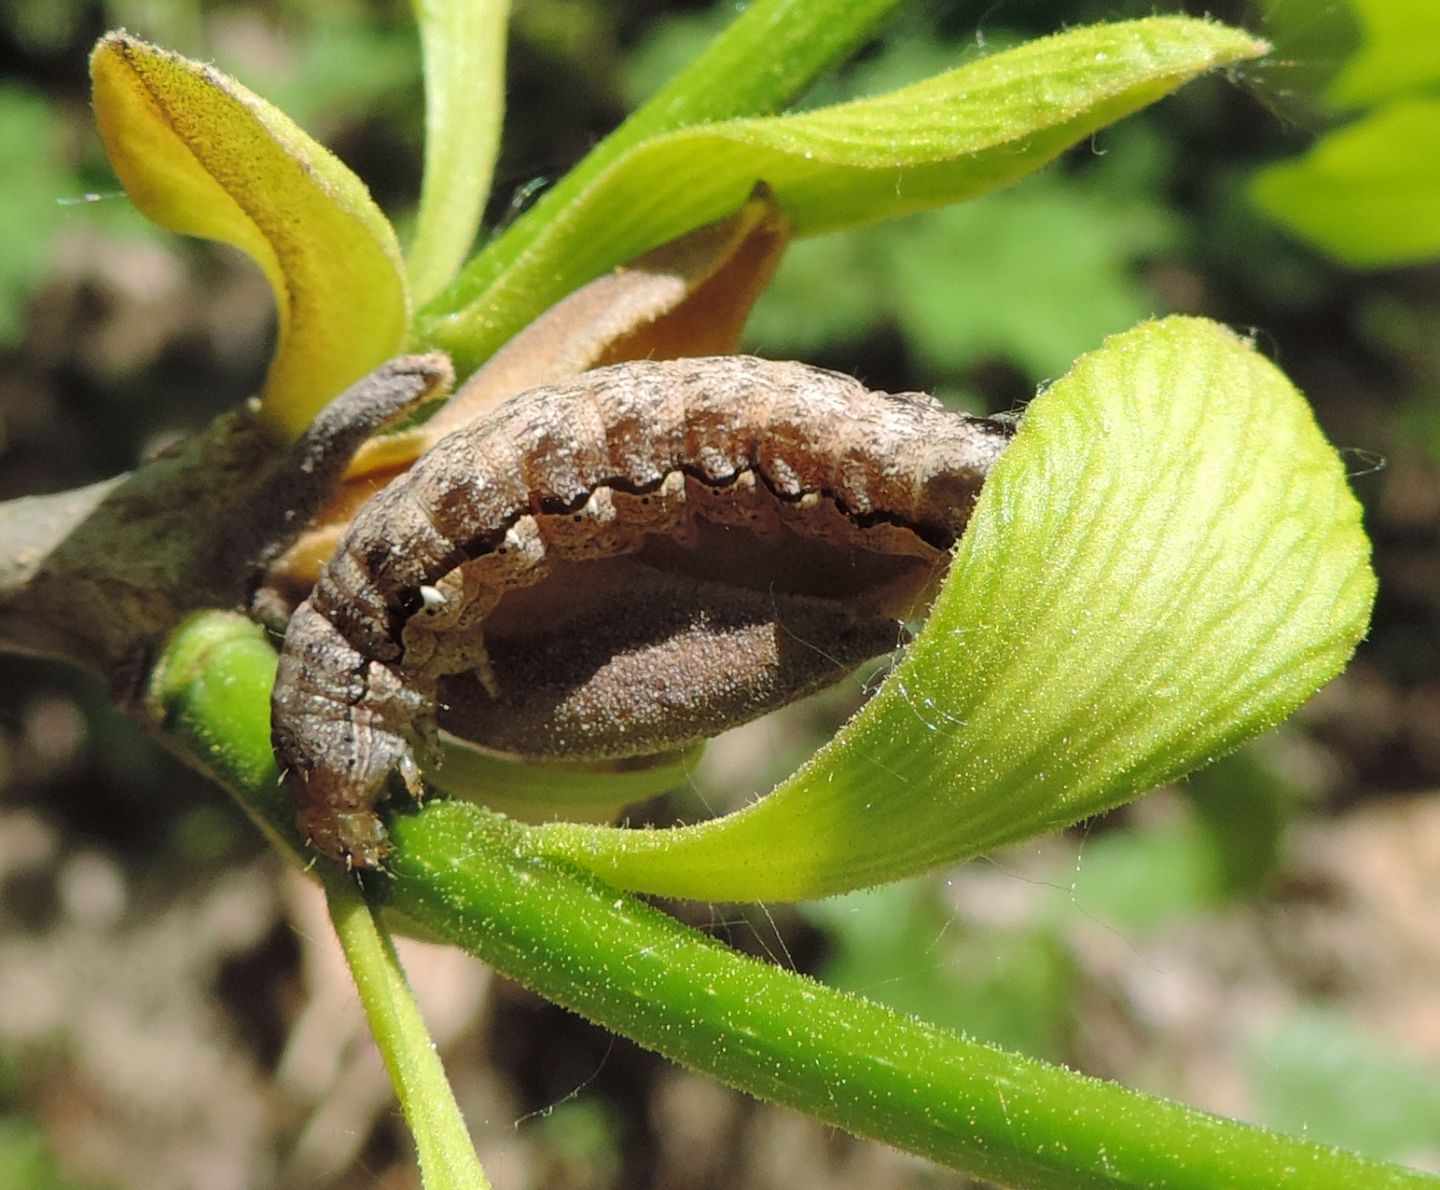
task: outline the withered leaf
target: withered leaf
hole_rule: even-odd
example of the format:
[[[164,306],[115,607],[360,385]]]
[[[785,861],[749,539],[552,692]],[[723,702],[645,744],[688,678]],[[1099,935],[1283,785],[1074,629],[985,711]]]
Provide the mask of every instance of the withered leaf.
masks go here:
[[[465,741],[515,755],[573,760],[599,760],[660,755],[686,747],[836,682],[862,662],[894,650],[902,630],[894,617],[834,599],[761,590],[657,569],[632,559],[613,559],[600,579],[574,568],[573,580],[603,593],[581,601],[583,610],[552,623],[544,619],[485,634],[493,693],[472,673],[443,676],[438,689],[438,725]],[[555,576],[565,590],[574,585]]]

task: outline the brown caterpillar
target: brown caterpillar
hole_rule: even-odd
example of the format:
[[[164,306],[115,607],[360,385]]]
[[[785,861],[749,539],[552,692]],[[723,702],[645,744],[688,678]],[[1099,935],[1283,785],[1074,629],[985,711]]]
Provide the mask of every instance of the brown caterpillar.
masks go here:
[[[377,809],[396,773],[418,794],[417,748],[428,758],[440,712],[457,735],[528,753],[592,756],[657,752],[788,700],[895,644],[896,620],[931,582],[968,518],[985,476],[1009,440],[1010,424],[952,414],[927,395],[873,393],[849,377],[795,363],[726,357],[617,364],[523,394],[443,439],[361,509],[287,630],[273,700],[273,739],[297,806],[300,827],[319,850],[360,868],[380,865],[388,847]],[[625,723],[549,742],[546,734],[562,715],[537,699],[553,664],[543,642],[547,630],[560,642],[559,655],[596,654],[584,664],[591,676],[605,668],[611,622],[636,635],[635,613],[680,619],[613,651],[653,649],[667,675],[682,672],[684,643],[710,627],[738,643],[733,667],[721,655],[696,663],[701,676],[746,665],[758,623],[783,639],[804,637],[793,664],[761,650],[766,692],[726,701],[720,724],[667,724],[663,708],[629,739]],[[598,703],[618,720],[645,719],[647,694],[630,676]],[[501,670],[492,667],[485,634],[502,628],[517,645]]]

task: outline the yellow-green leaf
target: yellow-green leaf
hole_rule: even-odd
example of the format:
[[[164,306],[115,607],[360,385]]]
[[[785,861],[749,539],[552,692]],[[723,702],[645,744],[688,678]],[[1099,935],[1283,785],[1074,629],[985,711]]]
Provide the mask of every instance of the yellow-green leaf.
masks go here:
[[[889,94],[793,116],[731,120],[672,131],[644,140],[619,156],[491,277],[488,286],[455,311],[432,310],[418,328],[420,337],[451,351],[463,376],[549,305],[605,270],[739,208],[758,181],[766,182],[799,235],[817,234],[973,198],[1031,173],[1094,131],[1150,104],[1203,72],[1262,53],[1266,46],[1246,33],[1211,22],[1186,18],[1152,18],[1074,30],[1024,44]],[[502,239],[473,262],[457,292],[469,293],[471,277],[508,252]]]
[[[1399,97],[1409,92],[1417,95],[1440,82],[1440,6],[1433,0],[1348,0],[1362,29],[1362,46],[1335,77],[1329,90],[1329,99],[1338,106],[1355,106]]]
[[[279,340],[262,395],[263,410],[282,433],[294,437],[331,397],[401,349],[408,323],[408,303],[400,253],[391,227],[358,177],[278,110],[215,69],[118,32],[102,37],[91,58],[96,119],[112,165],[138,208],[152,220],[172,230],[230,243],[250,255],[263,269],[274,290],[279,311]]]
[[[1440,258],[1440,98],[1397,100],[1321,138],[1305,155],[1264,168],[1253,178],[1252,195],[1260,207],[1297,235],[1344,263],[1354,267],[1392,267]]]
[[[412,0],[424,55],[426,99],[426,149],[421,199],[407,265],[415,303],[424,303],[452,279],[473,244],[489,188],[498,147],[504,107],[506,32],[509,0]]]
[[[1339,458],[1317,429],[1306,401],[1251,344],[1204,320],[1172,317],[1113,338],[1035,400],[986,487],[925,630],[871,701],[828,747],[766,799],[710,823],[669,831],[636,831],[557,824],[534,829],[533,843],[633,890],[717,900],[782,900],[819,896],[894,879],[1084,818],[1204,764],[1280,721],[1343,667],[1367,625],[1375,588],[1367,540]]]

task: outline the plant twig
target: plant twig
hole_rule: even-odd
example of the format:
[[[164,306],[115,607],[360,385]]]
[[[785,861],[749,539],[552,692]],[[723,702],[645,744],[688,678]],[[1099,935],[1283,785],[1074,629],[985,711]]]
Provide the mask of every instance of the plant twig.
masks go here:
[[[489,1183],[478,1159],[439,1058],[389,936],[374,915],[353,878],[327,865],[323,877],[329,911],[373,1034],[415,1141],[425,1190],[488,1190]]]

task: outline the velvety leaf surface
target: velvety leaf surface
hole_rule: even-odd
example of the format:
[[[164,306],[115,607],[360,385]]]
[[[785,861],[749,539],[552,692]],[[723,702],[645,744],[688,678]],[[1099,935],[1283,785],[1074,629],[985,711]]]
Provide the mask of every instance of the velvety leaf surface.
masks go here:
[[[475,240],[497,153],[504,106],[506,32],[509,0],[412,0],[424,54],[426,95],[426,149],[420,208],[407,262],[415,303],[424,303],[452,279]]]
[[[874,697],[833,742],[770,796],[726,818],[674,831],[630,831],[559,824],[537,829],[535,842],[631,889],[712,900],[805,898],[894,879],[1088,816],[1203,764],[1280,721],[1344,666],[1367,624],[1374,591],[1368,544],[1339,459],[1318,431],[1304,398],[1248,342],[1204,320],[1172,317],[1114,337],[1033,402],[1010,449],[992,474],[925,630]]]
[[[873,39],[880,24],[905,0],[753,0],[737,13],[724,14],[723,30],[683,56],[686,64],[676,72],[511,225],[471,259],[454,282],[425,313],[443,321],[454,311],[469,306],[529,250],[557,213],[567,208],[624,154],[645,141],[675,129],[773,113],[785,107],[820,75]]]
[[[133,201],[148,218],[172,230],[232,244],[252,257],[269,278],[279,309],[280,337],[262,396],[264,410],[284,433],[295,436],[331,397],[401,349],[408,320],[408,303],[398,246],[390,226],[357,177],[281,112],[215,69],[160,49],[122,32],[102,38],[91,58],[95,113],[109,159]]]
[[[1089,133],[1153,102],[1201,72],[1254,56],[1266,47],[1248,34],[1214,23],[1186,18],[1153,18],[1069,31],[999,53],[889,94],[787,117],[730,120],[656,135],[619,156],[556,216],[485,290],[457,311],[422,320],[419,335],[452,352],[463,375],[557,299],[612,266],[739,208],[758,180],[767,183],[798,234],[816,234],[971,198],[1033,172]],[[677,175],[688,179],[683,189],[671,184]]]

